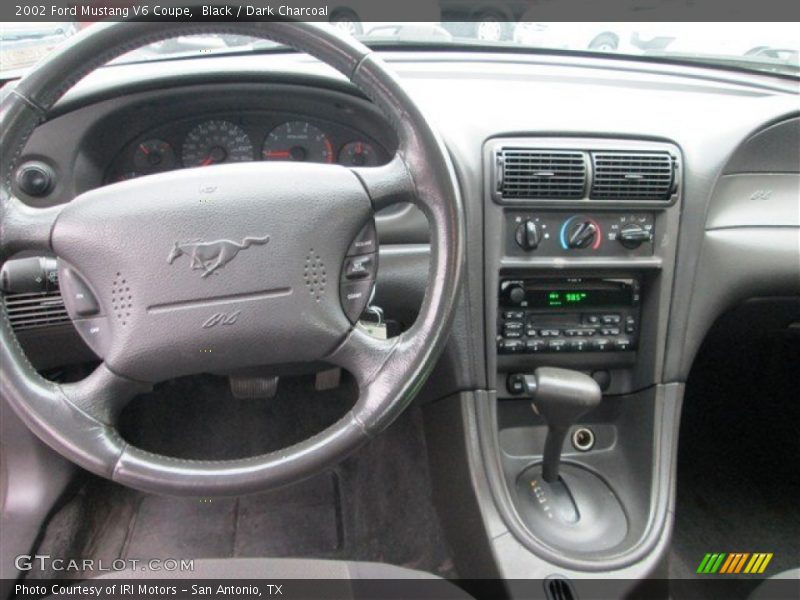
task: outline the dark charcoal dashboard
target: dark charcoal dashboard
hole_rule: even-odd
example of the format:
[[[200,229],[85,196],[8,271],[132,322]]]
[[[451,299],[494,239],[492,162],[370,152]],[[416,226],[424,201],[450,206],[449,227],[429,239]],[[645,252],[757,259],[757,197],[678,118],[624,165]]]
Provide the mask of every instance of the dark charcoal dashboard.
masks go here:
[[[674,460],[683,384],[704,334],[721,312],[752,295],[800,295],[798,228],[800,224],[800,124],[796,84],[711,70],[605,59],[422,52],[386,56],[442,135],[463,193],[467,229],[465,285],[448,348],[421,396],[438,401],[431,417],[452,437],[438,449],[446,478],[453,470],[452,453],[463,452],[465,471],[452,474],[467,499],[452,511],[454,543],[468,549],[484,535],[503,577],[518,578],[603,571],[619,578],[650,572],[668,542],[674,495]],[[82,192],[123,179],[229,161],[304,160],[326,163],[380,165],[391,158],[397,146],[395,135],[376,107],[345,84],[298,58],[289,58],[290,67],[314,76],[289,78],[255,58],[229,62],[210,59],[154,66],[152,82],[131,67],[115,67],[58,106],[58,114],[38,128],[23,154],[23,163],[45,166],[51,179],[43,193],[14,187],[23,200],[37,207],[66,202]],[[592,444],[564,443],[564,456],[574,473],[602,473],[604,497],[614,497],[621,516],[613,538],[589,527],[579,548],[540,525],[528,484],[528,468],[540,460],[546,429],[527,398],[524,377],[539,367],[565,367],[593,376],[604,392],[603,403],[576,426]],[[407,205],[377,216],[380,255],[376,299],[389,315],[410,324],[427,285],[427,226],[422,214]],[[54,366],[93,358],[75,350],[77,341],[55,285],[52,258],[30,260],[25,291],[5,298],[27,350],[38,366]]]
[[[395,134],[375,108],[363,99],[329,89],[279,84],[230,83],[214,85],[185,85],[158,90],[131,93],[78,108],[66,116],[43,125],[28,145],[27,159],[16,172],[13,189],[24,201],[40,206],[68,201],[75,195],[105,184],[176,169],[208,166],[222,163],[267,160],[288,160],[359,166],[374,166],[387,163],[397,145]],[[43,184],[38,173],[25,173],[43,167],[48,181]]]

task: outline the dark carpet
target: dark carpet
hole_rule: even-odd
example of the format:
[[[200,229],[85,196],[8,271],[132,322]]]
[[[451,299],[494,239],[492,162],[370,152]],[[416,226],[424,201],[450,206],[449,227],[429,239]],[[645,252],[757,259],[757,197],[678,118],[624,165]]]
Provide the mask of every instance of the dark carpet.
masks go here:
[[[720,322],[705,343],[694,365],[688,382],[682,417],[679,454],[676,520],[669,572],[674,581],[673,598],[719,598],[719,588],[708,582],[710,576],[695,573],[706,552],[772,552],[774,556],[763,576],[736,575],[737,585],[726,590],[725,598],[745,598],[762,578],[800,565],[800,405],[798,393],[800,386],[800,337],[785,330],[785,323],[798,316],[798,312],[777,307],[773,326],[747,327],[750,317],[747,310],[733,312]],[[781,310],[786,311],[786,319],[778,318]]]
[[[233,498],[177,498],[140,493],[90,476],[51,518],[37,551],[57,556],[103,559],[108,563],[117,558],[308,557],[376,561],[419,569],[447,577],[457,576],[432,501],[426,448],[419,408],[410,408],[391,427],[331,471],[290,486],[265,493]],[[251,455],[290,445],[332,424],[352,406],[356,392],[349,380],[336,390],[315,392],[311,378],[282,378],[277,396],[269,400],[238,400],[231,396],[225,379],[207,376],[169,382],[130,404],[122,418],[124,437],[148,450],[186,458],[223,459]],[[28,578],[52,577],[49,571],[31,571]]]

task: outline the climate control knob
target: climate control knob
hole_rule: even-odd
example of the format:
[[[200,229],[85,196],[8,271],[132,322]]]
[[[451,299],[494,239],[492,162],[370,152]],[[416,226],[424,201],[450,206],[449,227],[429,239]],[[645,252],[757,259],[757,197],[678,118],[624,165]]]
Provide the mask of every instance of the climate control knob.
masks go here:
[[[599,229],[596,223],[590,220],[577,221],[568,228],[566,235],[566,242],[567,248],[574,249],[584,249],[592,246],[598,241]]]
[[[617,235],[617,239],[626,249],[635,249],[645,242],[651,242],[653,238],[652,232],[645,229],[637,224],[629,224],[622,228]]]
[[[528,219],[519,224],[515,233],[515,239],[517,244],[525,251],[531,251],[537,248],[541,240],[541,232],[537,223],[532,220]]]

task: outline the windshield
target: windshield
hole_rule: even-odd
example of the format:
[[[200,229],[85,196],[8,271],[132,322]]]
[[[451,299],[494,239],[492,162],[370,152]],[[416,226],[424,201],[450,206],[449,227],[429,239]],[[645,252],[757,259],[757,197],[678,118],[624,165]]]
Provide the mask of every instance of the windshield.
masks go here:
[[[337,28],[373,47],[433,47],[512,48],[542,51],[608,53],[633,57],[657,57],[799,76],[800,72],[800,40],[797,23],[691,23],[657,22],[547,22],[533,20],[542,14],[530,10],[521,14],[518,21],[502,20],[491,15],[474,21],[408,22],[367,22],[349,14],[330,18]],[[0,23],[0,69],[7,75],[9,71],[22,72],[54,50],[69,37],[92,24],[76,22]],[[228,35],[202,35],[176,38],[148,46],[123,57],[116,62],[144,61],[178,57],[226,53],[282,50],[277,45],[244,36]]]

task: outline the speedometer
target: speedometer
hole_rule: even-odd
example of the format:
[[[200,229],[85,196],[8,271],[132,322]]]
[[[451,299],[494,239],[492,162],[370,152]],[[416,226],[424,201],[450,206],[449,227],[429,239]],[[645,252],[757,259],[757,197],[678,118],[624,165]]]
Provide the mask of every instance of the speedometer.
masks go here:
[[[184,142],[182,150],[182,161],[186,167],[207,166],[220,163],[252,161],[254,157],[254,150],[251,140],[245,131],[233,123],[223,120],[210,120],[195,126],[188,134]]]
[[[332,163],[334,159],[333,147],[330,140],[319,128],[305,121],[291,121],[282,124],[271,131],[264,142],[262,149],[262,155],[265,160],[282,160]]]

